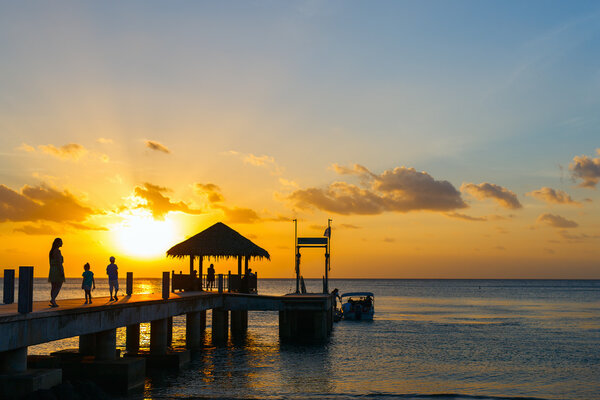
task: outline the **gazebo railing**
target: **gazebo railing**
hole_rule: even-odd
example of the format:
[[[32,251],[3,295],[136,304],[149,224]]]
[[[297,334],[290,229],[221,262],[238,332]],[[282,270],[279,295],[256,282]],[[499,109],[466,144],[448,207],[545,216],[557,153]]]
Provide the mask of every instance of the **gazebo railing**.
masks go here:
[[[171,283],[172,292],[179,291],[218,291],[219,287],[219,274],[215,274],[212,285],[208,278],[208,274],[204,274],[200,277],[195,275],[185,274],[180,271],[179,274],[172,270]],[[223,280],[222,286],[223,291],[243,293],[257,293],[257,276],[255,272],[247,275],[240,275],[230,273],[222,274]]]

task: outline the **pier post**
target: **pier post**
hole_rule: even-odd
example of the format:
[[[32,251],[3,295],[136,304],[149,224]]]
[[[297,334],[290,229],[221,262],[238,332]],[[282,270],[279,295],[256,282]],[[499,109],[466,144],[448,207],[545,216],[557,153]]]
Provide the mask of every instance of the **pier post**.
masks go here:
[[[199,312],[200,320],[200,329],[201,333],[204,333],[206,329],[206,312],[205,310]]]
[[[168,345],[167,318],[151,321],[150,344],[150,354],[166,354]]]
[[[18,312],[23,314],[25,313],[29,313],[32,311],[33,301],[33,266],[19,266],[19,283],[18,306]]]
[[[247,332],[248,324],[248,310],[231,310],[231,328],[232,334],[237,335],[242,335]]]
[[[96,341],[95,356],[96,360],[109,361],[116,360],[116,328],[96,333]]]
[[[223,274],[218,274],[218,293],[223,293]]]
[[[314,337],[313,335],[314,340],[319,341],[326,340],[328,336],[327,311],[318,311],[314,313]]]
[[[227,341],[228,335],[228,310],[221,308],[212,309],[212,336],[213,342],[218,343],[222,343]]]
[[[25,371],[27,368],[27,347],[23,347],[12,350],[0,352],[0,374],[6,374]]]
[[[167,318],[167,345],[168,347],[172,345],[173,335],[173,316],[171,316]]]
[[[162,285],[162,298],[164,299],[168,299],[170,295],[170,274],[167,270],[167,272],[163,272]]]
[[[4,269],[3,297],[3,304],[10,304],[14,303],[15,276],[15,269]]]
[[[202,332],[204,331],[204,327],[201,326],[203,317],[204,317],[204,326],[205,324],[205,311],[198,311],[194,312],[190,312],[186,314],[186,347],[189,349],[198,349],[202,347]],[[204,312],[204,316],[200,315]]]
[[[93,334],[79,335],[79,353],[84,356],[88,356],[95,355],[96,351],[96,333],[91,333]]]
[[[133,292],[133,272],[127,272],[126,279],[126,295],[131,296]]]
[[[133,324],[126,327],[126,349],[127,353],[138,353],[139,349],[140,335],[140,324]]]
[[[279,310],[279,335],[282,340],[289,340],[292,336],[292,324],[291,311],[283,310]]]

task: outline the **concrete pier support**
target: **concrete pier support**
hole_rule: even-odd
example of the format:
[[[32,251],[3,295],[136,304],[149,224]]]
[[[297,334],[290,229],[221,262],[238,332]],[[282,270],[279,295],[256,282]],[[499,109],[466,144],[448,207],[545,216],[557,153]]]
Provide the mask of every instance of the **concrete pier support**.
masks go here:
[[[227,342],[228,334],[228,310],[220,308],[212,309],[212,339],[214,343],[221,344]]]
[[[330,329],[328,319],[329,310],[281,310],[279,313],[279,329],[280,339],[284,342],[290,341],[293,342],[319,342],[324,341],[329,337]]]
[[[16,399],[40,389],[48,389],[62,382],[62,371],[59,369],[27,369],[27,347],[23,347],[12,350],[0,352],[0,399]]]
[[[0,374],[19,372],[25,371],[27,368],[27,347],[17,348],[17,349],[8,351],[0,352]]]
[[[129,353],[136,353],[139,351],[140,343],[140,324],[134,324],[126,326],[126,351]]]
[[[116,329],[112,329],[103,331],[96,333],[96,340],[95,359],[99,361],[111,361],[117,359],[116,346]]]
[[[79,337],[79,354],[83,356],[94,356],[96,353],[96,333],[81,335]]]
[[[150,344],[150,354],[166,354],[168,345],[168,322],[166,318],[162,319],[151,321]]]
[[[248,324],[248,310],[231,310],[231,331],[233,335],[238,336],[247,334]]]
[[[173,338],[173,318],[172,316],[167,318],[167,345],[169,348],[172,344]]]
[[[205,328],[206,318],[205,320],[206,315],[205,311],[200,311],[196,312],[191,312],[186,314],[186,348],[196,350],[202,348],[202,341]]]

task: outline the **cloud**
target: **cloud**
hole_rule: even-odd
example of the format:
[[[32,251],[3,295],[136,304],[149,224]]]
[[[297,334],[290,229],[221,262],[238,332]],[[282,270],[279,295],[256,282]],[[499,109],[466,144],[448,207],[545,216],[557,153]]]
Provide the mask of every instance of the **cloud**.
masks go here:
[[[25,143],[22,143],[20,147],[16,148],[19,150],[21,150],[27,152],[35,152],[35,148],[34,147],[29,145]]]
[[[217,207],[224,212],[226,220],[231,223],[253,223],[261,221],[261,217],[253,210],[248,208],[237,208],[239,207],[230,208],[223,206]]]
[[[449,213],[444,214],[451,218],[453,218],[465,220],[470,221],[487,221],[487,217],[475,217],[464,214],[453,212]]]
[[[592,239],[596,239],[600,237],[600,235],[577,234],[573,234],[568,231],[564,229],[561,230],[557,233],[563,238],[570,241],[577,242],[581,242],[585,240]]]
[[[296,182],[282,178],[279,178],[279,182],[284,186],[288,186],[296,188],[298,187],[298,184]]]
[[[108,138],[105,138],[101,137],[97,139],[97,142],[103,144],[112,144],[114,143],[112,139]]]
[[[83,146],[74,142],[58,147],[58,148],[51,144],[38,146],[38,149],[45,153],[59,158],[63,160],[68,160],[77,161],[87,153],[87,149]]]
[[[516,209],[523,208],[515,193],[499,185],[484,182],[480,184],[467,183],[463,183],[460,188],[461,191],[468,193],[479,200],[490,198],[497,202],[500,206],[510,209]]]
[[[70,222],[67,224],[79,230],[83,230],[104,231],[108,231],[108,228],[105,227],[92,225],[79,223],[74,222]]]
[[[163,152],[168,154],[172,153],[171,152],[167,147],[160,143],[156,141],[148,140],[145,141],[146,146],[152,150],[157,151]]]
[[[81,204],[72,194],[67,191],[62,192],[44,185],[36,187],[24,186],[20,192],[15,191],[0,183],[0,222],[11,221],[40,221],[67,222],[71,221],[80,222],[85,220],[91,215],[96,213],[94,210]]]
[[[349,224],[341,224],[340,227],[347,229],[361,229],[361,227],[355,225]]]
[[[600,157],[594,159],[584,155],[582,156],[575,156],[569,165],[569,169],[571,172],[572,178],[576,181],[580,179],[584,181],[579,185],[582,187],[591,188],[595,188],[600,180]],[[600,156],[600,148],[595,151]]]
[[[556,190],[548,187],[543,187],[540,189],[525,194],[531,196],[540,200],[544,201],[549,204],[566,204],[578,205],[582,204],[576,201],[575,201],[565,192],[560,190]]]
[[[334,171],[344,175],[356,175],[360,178],[362,187],[344,182],[334,182],[326,188],[312,188],[296,190],[287,197],[295,206],[302,209],[307,209],[311,207],[326,211],[344,215],[374,215],[389,211],[398,212],[405,212],[425,210],[432,211],[448,211],[467,207],[458,191],[449,182],[436,180],[425,172],[418,172],[413,168],[400,167],[385,171],[379,175],[371,173],[368,169],[360,165],[355,165],[353,169],[333,165]]]
[[[383,239],[383,242],[389,243],[393,243],[397,240],[395,238],[391,238],[387,237]]]
[[[540,215],[537,219],[537,223],[544,223],[553,227],[558,228],[574,228],[580,226],[575,222],[567,219],[561,216],[547,213]]]
[[[242,159],[245,164],[249,164],[258,167],[263,167],[269,169],[273,175],[281,175],[283,172],[283,168],[278,165],[275,160],[272,156],[264,155],[258,156],[251,153],[242,153],[232,150],[222,154],[232,155]]]
[[[205,184],[199,183],[195,183],[193,187],[196,194],[203,195],[207,196],[208,201],[212,203],[223,202],[224,198],[221,193],[219,186],[211,183]]]
[[[193,215],[197,215],[202,213],[202,210],[191,209],[185,202],[172,202],[170,198],[165,195],[165,193],[170,192],[170,189],[145,182],[143,186],[136,186],[134,190],[136,196],[144,200],[143,204],[138,205],[138,208],[145,208],[152,212],[153,216],[156,218],[163,218],[168,212],[177,211]]]
[[[59,233],[57,230],[48,225],[43,224],[38,226],[30,225],[25,225],[19,228],[16,228],[12,231],[17,232],[21,232],[30,235],[58,235]]]

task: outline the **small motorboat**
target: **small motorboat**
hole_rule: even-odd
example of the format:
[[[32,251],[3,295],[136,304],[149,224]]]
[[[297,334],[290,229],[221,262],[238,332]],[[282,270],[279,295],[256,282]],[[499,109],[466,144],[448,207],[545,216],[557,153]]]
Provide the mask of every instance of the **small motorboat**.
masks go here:
[[[340,298],[342,310],[342,318],[345,320],[373,320],[374,310],[374,294],[371,292],[349,292],[341,295]]]

